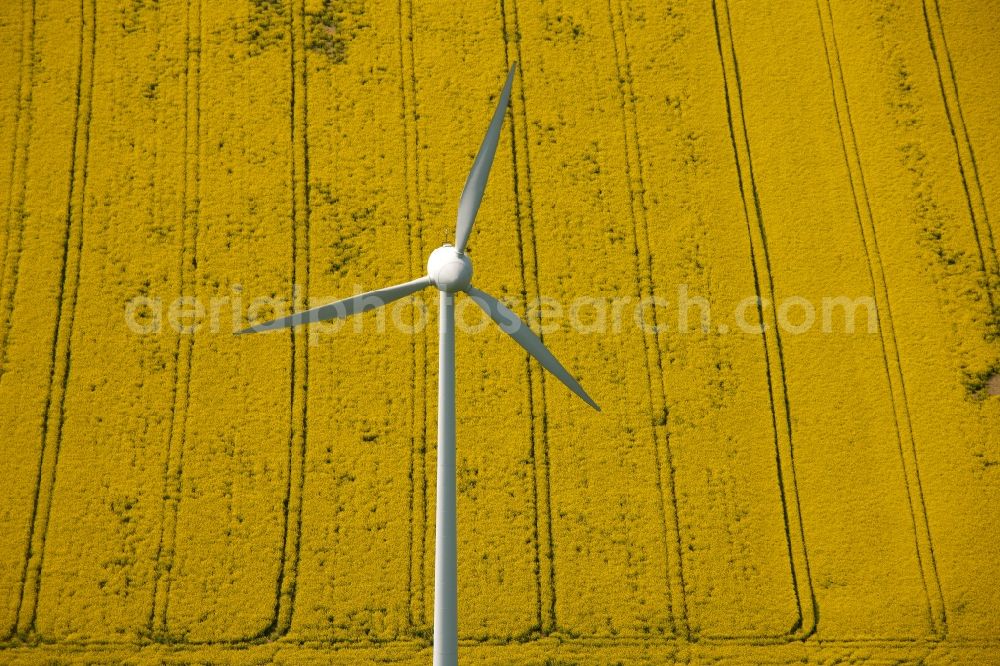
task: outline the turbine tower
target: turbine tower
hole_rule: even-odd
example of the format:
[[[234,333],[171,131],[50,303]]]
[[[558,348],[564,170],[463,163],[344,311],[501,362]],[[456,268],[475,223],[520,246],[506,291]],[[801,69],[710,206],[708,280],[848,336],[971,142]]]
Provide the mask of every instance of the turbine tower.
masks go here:
[[[465,250],[485,189],[508,105],[516,64],[511,67],[489,127],[466,182],[458,208],[455,245],[446,244],[432,252],[428,260],[427,275],[406,283],[372,291],[247,328],[237,334],[271,331],[358,314],[390,303],[430,286],[440,291],[437,485],[433,665],[438,666],[455,666],[457,662],[457,567],[455,447],[456,443],[455,407],[455,387],[454,306],[456,293],[465,292],[494,321],[545,368],[594,409],[601,411],[598,406],[524,322],[497,299],[471,285],[473,269]]]

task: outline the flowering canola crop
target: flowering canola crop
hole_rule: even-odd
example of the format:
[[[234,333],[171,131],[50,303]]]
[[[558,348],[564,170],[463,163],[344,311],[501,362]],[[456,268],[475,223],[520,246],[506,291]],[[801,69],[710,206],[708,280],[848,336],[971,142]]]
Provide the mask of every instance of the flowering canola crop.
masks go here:
[[[604,408],[593,413],[472,308],[461,308],[457,352],[460,652],[466,663],[510,664],[900,662],[987,663],[1000,656],[1000,260],[1000,149],[994,107],[1000,88],[997,12],[979,1],[526,0],[380,3],[363,0],[9,0],[0,11],[0,440],[6,469],[0,495],[0,660],[6,662],[428,663],[433,615],[437,304],[433,292],[341,324],[259,336],[232,336],[249,320],[418,277],[431,250],[452,237],[457,200],[510,63],[518,62],[510,110],[470,247],[478,287],[510,302]]]

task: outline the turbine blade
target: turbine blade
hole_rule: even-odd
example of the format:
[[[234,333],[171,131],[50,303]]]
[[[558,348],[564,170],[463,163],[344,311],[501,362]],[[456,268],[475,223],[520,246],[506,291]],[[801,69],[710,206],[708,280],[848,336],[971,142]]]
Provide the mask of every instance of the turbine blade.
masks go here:
[[[455,245],[459,253],[463,253],[470,235],[484,192],[494,158],[510,95],[516,64],[515,62],[511,67],[491,122],[468,177],[460,200],[457,218]]]
[[[546,369],[554,375],[573,392],[596,410],[601,411],[596,403],[531,330],[517,315],[495,298],[484,292],[470,286],[466,291],[473,300],[509,335],[517,342]]]
[[[237,335],[277,330],[305,324],[334,319],[343,319],[350,315],[361,313],[387,304],[414,293],[430,285],[431,281],[427,276],[406,283],[364,293],[267,322],[255,325],[238,332]]]

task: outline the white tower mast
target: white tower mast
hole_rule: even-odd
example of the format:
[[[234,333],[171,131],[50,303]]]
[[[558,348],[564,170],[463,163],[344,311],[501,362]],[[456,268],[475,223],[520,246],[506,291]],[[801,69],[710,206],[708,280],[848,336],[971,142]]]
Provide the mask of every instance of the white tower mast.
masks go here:
[[[456,441],[455,393],[454,294],[441,290],[440,296],[437,479],[435,563],[434,628],[434,666],[453,666],[457,664],[457,537],[456,514]]]

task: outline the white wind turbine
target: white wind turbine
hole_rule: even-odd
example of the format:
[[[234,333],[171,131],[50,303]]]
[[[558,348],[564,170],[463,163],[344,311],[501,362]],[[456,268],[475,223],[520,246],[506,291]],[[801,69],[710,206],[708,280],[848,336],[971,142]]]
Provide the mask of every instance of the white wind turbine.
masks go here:
[[[455,464],[456,431],[455,406],[454,298],[457,292],[465,292],[510,336],[573,392],[596,410],[601,410],[572,376],[519,317],[494,297],[471,286],[472,264],[464,252],[487,182],[508,105],[516,65],[512,65],[488,130],[468,177],[458,208],[455,246],[446,244],[432,252],[428,261],[428,275],[406,283],[372,291],[247,328],[238,334],[272,331],[362,313],[400,299],[432,285],[440,291],[437,484],[434,617],[434,666],[453,666],[457,665],[457,562]]]

